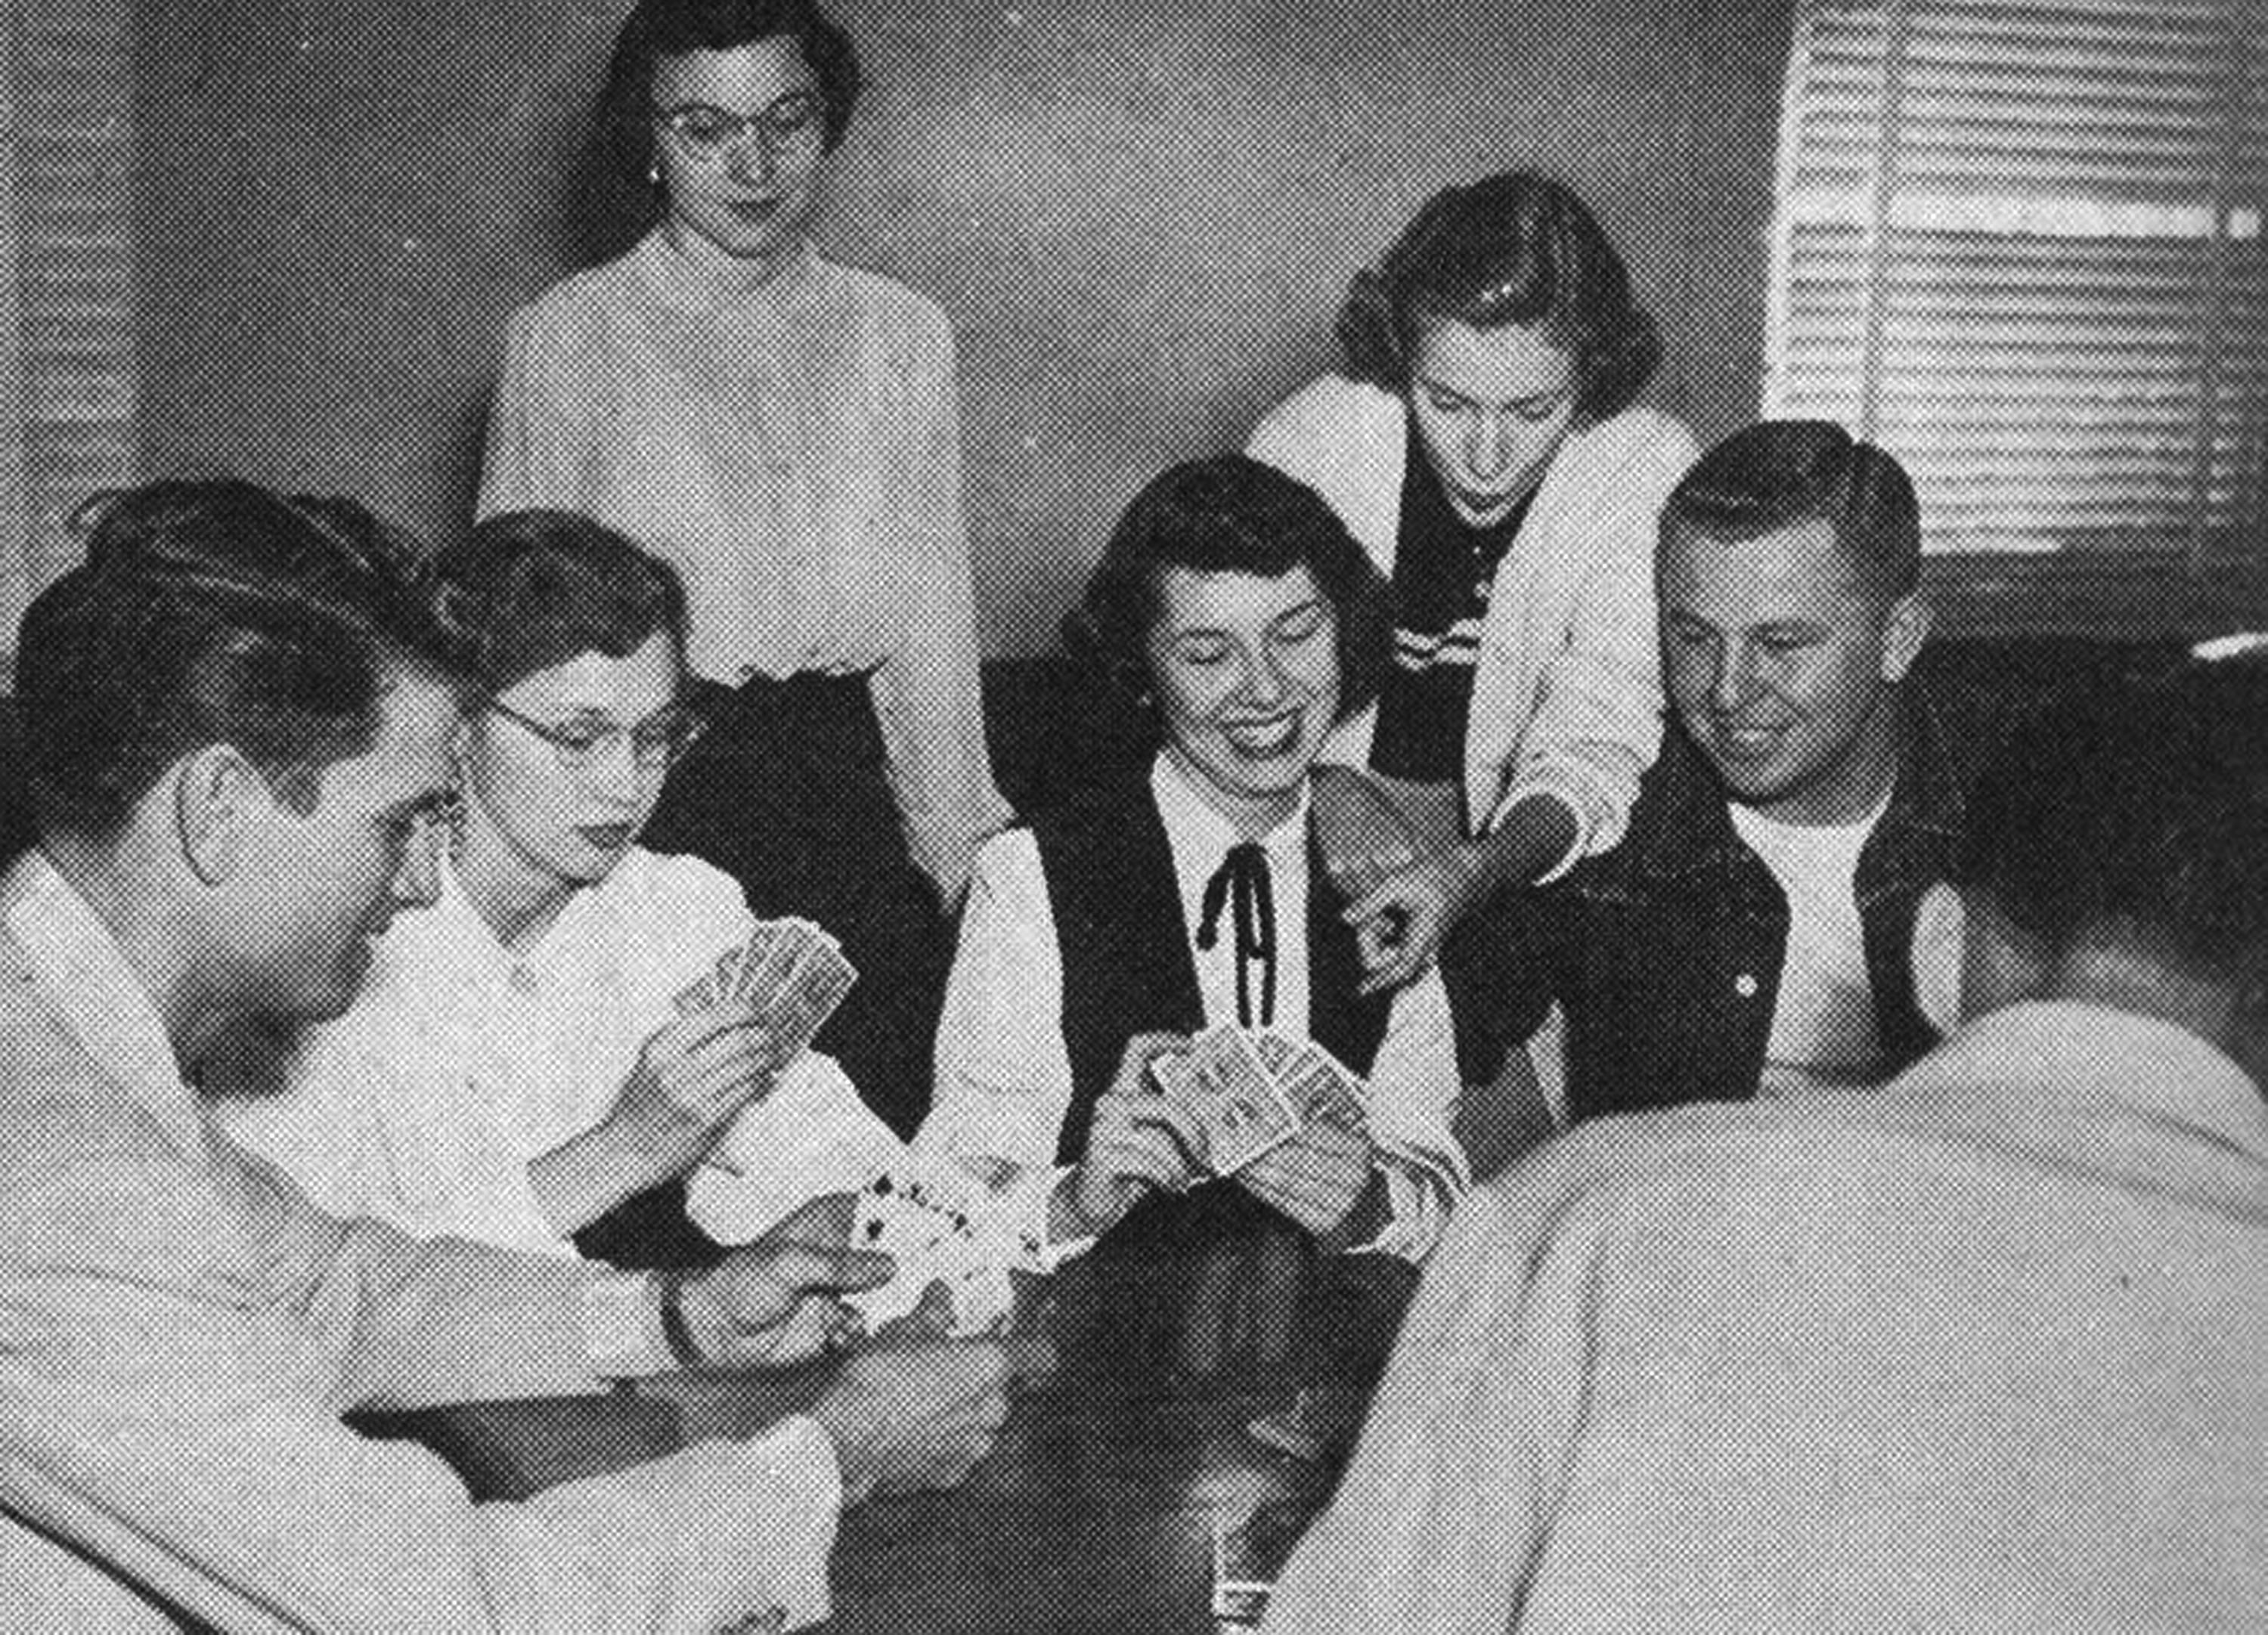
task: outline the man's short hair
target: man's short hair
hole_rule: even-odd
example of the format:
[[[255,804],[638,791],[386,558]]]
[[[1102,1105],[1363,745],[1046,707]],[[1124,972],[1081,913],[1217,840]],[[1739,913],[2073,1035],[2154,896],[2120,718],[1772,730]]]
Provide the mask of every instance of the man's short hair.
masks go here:
[[[35,599],[22,621],[17,659],[16,696],[25,777],[40,829],[101,836],[116,832],[170,765],[208,744],[233,744],[300,811],[313,808],[322,769],[369,749],[379,729],[383,694],[399,668],[416,665],[455,680],[463,655],[431,611],[419,549],[352,500],[280,496],[243,481],[159,482],[90,502],[87,557]]]
[[[1830,523],[1838,547],[1867,591],[1887,601],[1911,593],[1920,582],[1919,510],[1911,480],[1898,460],[1876,445],[1854,439],[1837,423],[1812,420],[1773,420],[1754,424],[1717,443],[1687,472],[1665,504],[1660,527],[1664,541],[1686,533],[1724,541],[1745,541],[1817,519]]]
[[[2258,725],[2268,717],[2268,669],[2249,665],[2191,665],[2155,681],[2098,682],[2060,693],[2027,718],[1984,770],[1973,794],[1955,880],[1988,895],[2014,925],[2056,954],[2093,930],[2119,926],[2223,976],[2241,976],[2268,950],[2268,748]]]

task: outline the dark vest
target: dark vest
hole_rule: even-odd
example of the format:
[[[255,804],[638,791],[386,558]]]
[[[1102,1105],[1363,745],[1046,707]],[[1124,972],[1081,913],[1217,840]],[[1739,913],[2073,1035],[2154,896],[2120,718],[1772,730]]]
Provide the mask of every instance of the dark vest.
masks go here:
[[[1128,1038],[1145,1030],[1197,1033],[1207,1025],[1168,839],[1146,781],[1115,799],[1035,818],[1032,827],[1046,881],[1064,974],[1063,1027],[1071,1072],[1072,1096],[1058,1143],[1058,1162],[1075,1163],[1084,1153],[1094,1104],[1113,1081]],[[1310,995],[1309,1035],[1359,1073],[1368,1074],[1385,1032],[1391,996],[1359,994],[1361,968],[1356,936],[1342,917],[1345,902],[1330,883],[1309,834],[1307,952]]]

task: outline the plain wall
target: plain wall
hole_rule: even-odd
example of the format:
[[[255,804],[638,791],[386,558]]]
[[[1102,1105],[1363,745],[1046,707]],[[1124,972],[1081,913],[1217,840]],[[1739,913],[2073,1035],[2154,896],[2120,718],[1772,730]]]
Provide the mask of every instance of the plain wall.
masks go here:
[[[1753,415],[1760,385],[1766,232],[1793,0],[1741,9],[1719,0],[1601,0],[1579,7],[1390,0],[1358,8],[1285,0],[1197,6],[842,0],[873,86],[836,166],[820,237],[828,254],[902,277],[942,302],[959,331],[970,521],[987,652],[1042,649],[1128,495],[1165,463],[1239,442],[1267,403],[1336,360],[1329,328],[1345,284],[1435,188],[1500,167],[1531,166],[1565,176],[1601,214],[1664,328],[1668,357],[1650,398],[1690,419],[1705,441]],[[151,475],[231,470],[291,488],[354,493],[432,534],[467,515],[504,316],[570,265],[571,177],[620,0],[142,0],[136,48],[144,463]]]

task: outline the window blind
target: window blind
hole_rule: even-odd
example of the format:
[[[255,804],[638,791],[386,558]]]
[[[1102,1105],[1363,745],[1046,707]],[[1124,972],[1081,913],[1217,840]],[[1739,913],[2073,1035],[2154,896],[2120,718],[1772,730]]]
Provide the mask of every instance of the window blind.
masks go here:
[[[2194,563],[2257,556],[2262,544],[2264,376],[2268,378],[2268,269],[2261,225],[2268,206],[2268,82],[2257,0],[1803,0],[1797,21],[1781,136],[1764,412],[1839,419],[1905,460],[1921,494],[1928,549],[1936,553],[2178,553]]]
[[[90,492],[133,481],[136,462],[132,251],[130,0],[28,0],[7,9],[4,154],[9,189],[0,224],[0,371],[7,377],[0,394],[0,497],[9,501],[0,538],[6,556],[7,644],[25,600],[78,556],[67,519]]]

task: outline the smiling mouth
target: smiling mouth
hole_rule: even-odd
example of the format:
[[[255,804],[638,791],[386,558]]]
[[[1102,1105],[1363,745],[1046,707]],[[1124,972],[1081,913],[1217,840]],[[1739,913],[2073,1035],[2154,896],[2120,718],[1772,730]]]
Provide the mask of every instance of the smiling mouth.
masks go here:
[[[1756,727],[1719,723],[1713,726],[1714,735],[1720,745],[1734,755],[1747,756],[1763,755],[1778,746],[1788,730],[1784,727]]]
[[[1259,721],[1233,721],[1222,723],[1220,730],[1231,747],[1241,755],[1255,758],[1272,758],[1288,753],[1300,742],[1303,723],[1303,712],[1296,711]]]

